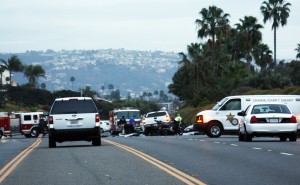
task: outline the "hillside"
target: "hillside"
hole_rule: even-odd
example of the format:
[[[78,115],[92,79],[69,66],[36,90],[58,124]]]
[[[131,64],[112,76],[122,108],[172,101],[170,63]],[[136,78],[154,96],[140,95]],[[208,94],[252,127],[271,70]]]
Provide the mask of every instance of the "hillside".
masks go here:
[[[70,51],[66,50],[58,51],[49,50],[45,51],[28,51],[24,53],[0,53],[0,58],[6,60],[13,54],[17,55],[21,60],[23,64],[40,64],[46,70],[46,79],[39,79],[39,83],[45,83],[46,87],[49,91],[68,89],[78,90],[90,85],[91,89],[102,94],[108,93],[108,85],[113,84],[115,89],[119,89],[122,96],[127,96],[128,92],[130,92],[132,96],[139,96],[143,92],[153,92],[162,90],[167,93],[167,85],[172,82],[172,77],[178,68],[177,64],[180,59],[178,54],[170,52],[150,51],[135,51],[120,49],[117,50],[109,49],[103,50],[74,50]],[[27,83],[27,80],[22,73],[16,73],[12,78],[20,84]],[[72,87],[70,80],[71,76],[76,77]],[[106,89],[104,91],[100,90],[103,85]]]

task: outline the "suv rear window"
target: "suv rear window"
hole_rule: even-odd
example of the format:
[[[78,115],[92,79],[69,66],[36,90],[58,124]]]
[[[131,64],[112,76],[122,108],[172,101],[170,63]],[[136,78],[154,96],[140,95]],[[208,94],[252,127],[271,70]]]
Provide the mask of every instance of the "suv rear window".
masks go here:
[[[89,113],[97,113],[97,110],[92,100],[68,100],[64,101],[55,101],[52,107],[50,115],[51,114],[70,114]]]
[[[156,112],[154,113],[150,113],[146,116],[149,117],[154,117],[165,116],[166,114],[166,112]]]

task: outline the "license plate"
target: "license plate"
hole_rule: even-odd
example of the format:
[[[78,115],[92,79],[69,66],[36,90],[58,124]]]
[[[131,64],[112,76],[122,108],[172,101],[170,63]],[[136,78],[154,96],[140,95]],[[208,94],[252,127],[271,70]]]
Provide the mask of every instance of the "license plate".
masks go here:
[[[78,124],[77,121],[73,120],[75,121],[70,121],[71,126],[73,124]]]
[[[280,121],[277,119],[272,118],[268,120],[270,121],[268,122],[273,123],[278,123]]]

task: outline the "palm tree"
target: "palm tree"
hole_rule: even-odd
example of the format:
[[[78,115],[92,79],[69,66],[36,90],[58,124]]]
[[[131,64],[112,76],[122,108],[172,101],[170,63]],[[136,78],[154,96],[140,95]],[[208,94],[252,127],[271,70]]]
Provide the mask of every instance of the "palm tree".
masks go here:
[[[240,19],[240,21],[241,23],[236,24],[238,32],[238,37],[241,45],[241,48],[246,52],[246,56],[245,57],[247,62],[248,70],[250,70],[250,69],[252,58],[251,52],[254,47],[259,44],[259,43],[262,39],[262,33],[258,30],[264,27],[262,25],[257,23],[257,19],[255,17],[249,16],[245,16],[244,19]]]
[[[291,4],[289,3],[285,3],[285,1],[283,0],[269,0],[263,2],[261,7],[260,8],[261,11],[264,17],[263,21],[264,21],[265,24],[268,20],[272,21],[272,31],[274,28],[274,61],[276,64],[276,30],[280,25],[283,26],[287,24],[287,19],[289,16],[290,11],[289,6],[291,6]]]
[[[3,81],[3,72],[5,71],[5,67],[2,65],[0,65],[0,84],[2,87],[3,83],[2,84]]]
[[[300,44],[297,45],[299,46],[295,49],[297,52],[296,59],[300,58]]]
[[[201,19],[196,19],[196,21],[195,22],[200,29],[198,31],[198,37],[201,38],[211,37],[212,40],[207,41],[211,43],[212,57],[213,70],[213,74],[215,77],[216,61],[216,40],[217,36],[221,36],[223,31],[224,31],[224,28],[228,28],[229,26],[228,27],[229,19],[228,21],[229,14],[223,12],[223,10],[215,6],[209,6],[209,8],[208,9],[204,8],[199,12]]]
[[[269,48],[268,45],[260,43],[260,44],[256,46],[253,50],[253,55],[255,59],[257,66],[258,64],[261,68],[261,72],[265,72],[268,64],[272,63],[272,52]]]
[[[75,80],[75,77],[72,76],[70,79],[72,87],[72,91],[73,89],[73,84]]]
[[[19,72],[23,71],[23,66],[21,60],[15,55],[12,56],[6,61],[2,59],[0,59],[0,60],[3,64],[5,69],[9,71],[9,78],[11,84],[12,82],[12,77],[11,79],[12,73],[13,72]]]
[[[41,67],[43,66],[38,65],[34,65],[30,64],[30,65],[25,66],[24,71],[24,75],[28,78],[29,82],[29,84],[30,86],[35,88],[37,84],[35,83],[37,83],[37,79],[40,77],[42,77],[46,78],[45,76],[45,72],[43,68]]]

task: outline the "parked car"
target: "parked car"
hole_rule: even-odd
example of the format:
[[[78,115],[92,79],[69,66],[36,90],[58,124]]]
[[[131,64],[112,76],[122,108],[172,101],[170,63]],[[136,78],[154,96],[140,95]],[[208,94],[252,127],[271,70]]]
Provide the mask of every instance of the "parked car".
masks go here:
[[[59,98],[55,99],[50,111],[49,116],[49,130],[48,128],[49,136],[49,147],[51,148],[56,147],[56,142],[73,141],[85,140],[86,141],[92,141],[92,145],[99,146],[101,145],[100,121],[100,117],[98,111],[92,98],[88,97],[70,97],[66,98]]]
[[[238,115],[242,117],[239,123],[239,128],[238,132],[239,136],[239,141],[252,141],[252,137],[271,136],[275,136],[280,138],[280,141],[286,141],[288,137],[290,141],[297,141],[297,120],[295,115],[293,115],[288,106],[284,104],[276,103],[256,103],[248,106],[246,110],[238,113]]]
[[[154,132],[158,129],[158,122],[162,124],[163,124],[167,123],[171,121],[169,113],[166,111],[155,111],[153,112],[149,112],[143,117],[141,127],[145,135],[148,135]]]
[[[110,125],[109,120],[101,120],[100,123],[100,127],[101,133],[108,131],[110,131]]]

